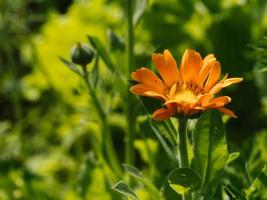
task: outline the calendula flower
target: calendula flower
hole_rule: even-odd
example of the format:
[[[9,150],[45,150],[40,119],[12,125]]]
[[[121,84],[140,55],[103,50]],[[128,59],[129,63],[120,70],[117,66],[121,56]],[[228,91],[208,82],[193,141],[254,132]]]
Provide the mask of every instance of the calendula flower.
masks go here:
[[[165,120],[177,114],[182,114],[189,117],[197,113],[210,109],[216,109],[232,117],[236,117],[236,115],[230,110],[224,107],[227,103],[231,102],[231,98],[228,96],[222,96],[216,97],[215,95],[223,88],[235,83],[241,82],[243,78],[227,78],[227,75],[220,81],[221,71],[221,67],[219,62],[218,62],[213,54],[209,54],[203,60],[199,53],[192,49],[188,49],[184,52],[179,71],[176,62],[171,54],[168,50],[164,50],[163,54],[152,54],[152,60],[161,77],[160,79],[155,73],[148,69],[143,67],[139,69],[131,74],[132,79],[138,83],[130,88],[131,92],[137,95],[146,96],[158,99],[162,101],[164,105],[164,107],[157,110],[153,113],[153,118],[156,120]]]

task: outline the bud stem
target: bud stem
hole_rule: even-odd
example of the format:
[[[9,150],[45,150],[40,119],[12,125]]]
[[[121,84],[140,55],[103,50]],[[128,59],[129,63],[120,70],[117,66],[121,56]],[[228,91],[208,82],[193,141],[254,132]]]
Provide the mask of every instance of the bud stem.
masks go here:
[[[119,163],[112,140],[111,136],[111,132],[108,124],[106,115],[102,107],[94,89],[88,78],[88,73],[85,66],[83,66],[83,78],[89,91],[89,93],[92,99],[92,101],[101,121],[102,125],[102,148],[103,152],[107,155],[109,161],[112,168],[117,174],[117,175],[121,175],[121,168],[119,164]]]

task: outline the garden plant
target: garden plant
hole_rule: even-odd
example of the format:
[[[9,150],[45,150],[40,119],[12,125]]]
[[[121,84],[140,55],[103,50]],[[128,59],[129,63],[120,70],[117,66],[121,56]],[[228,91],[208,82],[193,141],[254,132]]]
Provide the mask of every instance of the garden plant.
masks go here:
[[[118,200],[122,199],[145,200],[259,200],[267,199],[267,105],[266,101],[267,75],[267,40],[265,36],[267,29],[267,2],[259,0],[244,1],[226,0],[211,1],[207,0],[150,0],[83,0],[71,1],[1,0],[0,5],[1,10],[0,21],[0,97],[0,200],[22,199],[29,200],[63,199],[68,200]]]

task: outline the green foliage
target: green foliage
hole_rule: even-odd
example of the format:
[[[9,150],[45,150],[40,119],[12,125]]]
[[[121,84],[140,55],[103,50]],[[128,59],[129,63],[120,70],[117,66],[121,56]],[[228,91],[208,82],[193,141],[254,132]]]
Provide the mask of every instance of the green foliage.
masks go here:
[[[132,114],[137,117],[138,123],[133,125],[138,129],[134,143],[134,150],[136,154],[135,166],[123,164],[124,172],[120,174],[116,171],[108,158],[111,151],[105,150],[108,145],[114,145],[119,163],[124,163],[126,135],[128,131],[126,119],[126,110],[129,80],[125,58],[125,48],[127,44],[125,33],[125,1],[91,0],[64,1],[26,0],[0,0],[0,177],[0,199],[7,200],[19,199],[58,200],[118,200],[123,198],[110,188],[117,182],[124,178],[115,188],[121,192],[143,200],[182,199],[170,186],[169,181],[181,195],[180,189],[192,191],[195,199],[262,199],[266,196],[267,130],[266,70],[267,42],[265,35],[267,28],[266,0],[245,1],[227,0],[203,0],[197,1],[169,0],[134,1],[133,18],[135,38],[134,49],[134,68],[145,66],[154,69],[150,57],[152,52],[159,52],[168,47],[177,60],[186,47],[197,49],[203,54],[214,53],[222,65],[223,73],[229,72],[231,76],[242,76],[246,79],[241,85],[224,91],[233,99],[231,107],[238,114],[239,120],[227,120],[225,129],[221,117],[217,112],[211,111],[202,114],[198,120],[189,120],[188,145],[191,169],[179,169],[177,161],[177,120],[172,119],[161,122],[153,121],[150,116],[153,111],[162,106],[160,102],[145,98],[133,99]],[[94,62],[88,65],[89,82],[100,104],[106,119],[103,123],[99,117],[92,95],[89,95],[81,76],[77,76],[73,71],[82,76],[82,68],[70,62],[70,48],[77,42],[90,43],[96,53]],[[168,182],[168,175],[173,172]]]
[[[195,130],[193,134],[194,140],[193,148],[194,148],[194,163],[197,173],[201,175],[202,180],[201,187],[202,187],[202,191],[207,197],[211,198],[214,193],[215,193],[218,182],[221,178],[221,173],[223,169],[227,162],[228,152],[226,143],[226,139],[224,131],[224,126],[221,115],[218,111],[208,111],[203,113],[197,122]]]
[[[139,199],[132,189],[123,181],[118,182],[115,186],[114,184],[113,189],[122,194],[132,198],[133,200],[137,200]]]
[[[201,181],[201,180],[198,174],[191,169],[189,168],[180,168],[176,169],[172,172],[171,173],[169,177],[169,181],[170,187],[172,187],[177,193],[182,195],[189,191],[193,191],[199,188],[197,187],[200,187]]]

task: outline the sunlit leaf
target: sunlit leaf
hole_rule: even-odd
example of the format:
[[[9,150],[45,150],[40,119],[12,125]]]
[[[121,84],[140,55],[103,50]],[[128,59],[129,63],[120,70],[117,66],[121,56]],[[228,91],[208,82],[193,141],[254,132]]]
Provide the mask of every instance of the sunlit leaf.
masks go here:
[[[246,179],[249,184],[252,184],[252,180],[248,165],[248,164],[246,161],[245,168],[245,177]]]
[[[138,200],[138,198],[134,191],[122,180],[120,181],[111,188],[118,192],[128,197],[133,199],[134,200]]]
[[[144,13],[148,3],[147,0],[135,0],[135,6],[133,18],[133,24],[136,25],[137,25],[137,24]]]
[[[255,199],[257,197],[259,199],[264,199],[267,195],[267,168],[265,165],[259,174],[253,181],[250,186],[250,187],[244,190],[247,199]]]
[[[189,168],[181,168],[177,169],[172,172],[171,173],[168,180],[169,180],[170,187],[171,187],[179,194],[183,194],[187,192],[188,190],[192,190],[196,189],[200,186],[201,182],[201,180],[199,176],[196,172]]]
[[[228,155],[227,164],[229,164],[236,160],[240,155],[240,153],[238,152],[234,152],[232,153],[231,153]]]
[[[195,168],[197,172],[202,178],[202,189],[207,195],[212,196],[216,189],[218,183],[221,179],[220,175],[223,169],[227,162],[228,154],[224,129],[224,126],[221,115],[218,111],[214,110],[205,112],[201,115],[196,125],[195,130],[193,134],[194,139],[193,144],[194,154]]]
[[[123,164],[124,170],[130,174],[135,177],[140,178],[142,177],[142,173],[135,167],[127,164]]]
[[[229,185],[223,185],[222,188],[222,195],[223,199],[245,199],[243,194],[242,191],[237,190],[239,189],[234,188],[232,184],[227,184]]]

